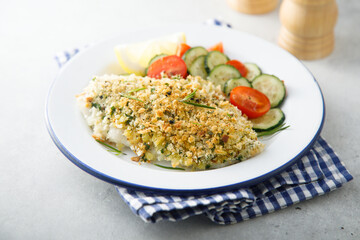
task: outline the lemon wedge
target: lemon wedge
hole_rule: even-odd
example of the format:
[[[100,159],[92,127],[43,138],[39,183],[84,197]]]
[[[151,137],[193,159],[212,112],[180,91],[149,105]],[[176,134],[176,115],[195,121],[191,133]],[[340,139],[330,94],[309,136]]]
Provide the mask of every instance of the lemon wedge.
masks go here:
[[[180,43],[186,43],[186,38],[185,33],[181,32],[154,39],[152,39],[147,41],[129,44],[120,44],[115,47],[115,53],[117,57],[119,63],[122,68],[128,73],[134,73],[137,75],[143,76],[150,60],[155,56],[159,54],[163,54],[172,55],[176,53],[177,45]]]

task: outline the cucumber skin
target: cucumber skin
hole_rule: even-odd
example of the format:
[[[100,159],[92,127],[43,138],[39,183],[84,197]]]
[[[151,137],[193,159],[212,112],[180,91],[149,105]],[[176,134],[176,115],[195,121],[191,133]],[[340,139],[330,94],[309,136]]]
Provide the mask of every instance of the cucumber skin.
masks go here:
[[[227,85],[229,85],[229,81],[234,80],[240,79],[244,79],[248,84],[249,85],[237,85],[240,86],[247,86],[252,88],[252,85],[250,81],[243,77],[239,77],[241,78],[234,79],[230,79],[226,81],[224,85],[223,92],[224,92],[226,96],[230,96],[230,93],[232,89],[229,92],[228,90],[229,86]]]
[[[203,68],[205,75],[205,76],[196,75],[196,74],[194,75],[192,71],[191,70],[195,63],[197,61],[201,58],[204,58],[203,62],[204,60],[205,62],[205,57],[206,56],[202,55],[196,58],[188,69],[189,74],[193,76],[200,76],[202,78],[206,80],[206,79],[208,75],[205,69],[205,65],[204,68],[204,70]],[[202,63],[205,64],[205,63],[206,62]]]
[[[258,76],[250,83],[252,84],[254,89],[259,90],[255,88],[254,87],[254,81],[256,84],[255,80],[260,77],[265,75],[267,76],[274,77],[281,83],[284,90],[284,94],[282,98],[277,104],[273,105],[273,103],[271,103],[271,108],[276,108],[280,106],[284,101],[286,96],[286,90],[284,82],[280,80],[277,76],[268,74],[262,74]]]
[[[213,68],[214,68],[219,65],[222,64],[226,64],[227,61],[229,61],[229,57],[219,51],[211,51],[206,55],[205,60],[205,68],[208,74],[210,73],[212,69],[210,69],[210,67],[208,65],[208,59],[210,55],[211,54],[215,52],[217,52],[226,57],[226,62],[222,63],[219,64],[214,66]]]
[[[230,77],[232,78],[227,79],[220,84],[222,90],[224,88],[225,82],[233,78],[238,78],[242,77],[239,71],[234,67],[230,65],[225,64],[221,64],[219,65],[218,65],[212,69],[212,70],[209,74],[207,79],[211,82],[216,86],[218,85],[216,81],[214,81],[212,77],[211,78],[213,72],[214,75],[214,73],[217,69],[218,68],[224,66],[228,67],[226,68],[231,68],[232,70],[236,70],[236,71],[238,74],[238,76]]]
[[[151,64],[156,61],[163,57],[168,56],[167,54],[159,54],[155,55],[152,59],[150,59],[148,66],[145,70],[145,76],[147,76],[148,69]]]
[[[194,60],[198,57],[202,55],[206,55],[208,53],[206,49],[205,48],[201,46],[196,46],[198,47],[193,47],[189,49],[183,54],[182,58],[184,61],[187,67],[188,68],[189,68]],[[191,63],[187,63],[187,59],[189,55],[191,52],[192,51],[197,50],[195,49],[200,49],[205,50],[204,52],[205,54],[197,55],[199,56],[195,57]],[[205,52],[206,50],[206,53]]]
[[[249,65],[254,66],[259,70],[259,74],[252,78],[253,79],[246,78],[250,81],[248,82],[251,82],[257,77],[263,74],[261,69],[257,64],[253,63],[244,63],[245,67],[247,68],[248,72],[251,72],[252,69],[249,69]]]
[[[268,111],[278,109],[281,111],[282,115],[282,116],[278,122],[272,126],[267,128],[257,128],[253,126],[253,130],[255,130],[257,132],[263,132],[272,130],[279,126],[283,123],[284,123],[285,119],[285,115],[281,109],[279,108],[273,108]]]
[[[169,55],[165,54],[161,53],[163,54],[159,54],[155,55],[152,59],[150,59],[148,66],[148,67],[154,62],[158,60],[163,57],[167,56]]]

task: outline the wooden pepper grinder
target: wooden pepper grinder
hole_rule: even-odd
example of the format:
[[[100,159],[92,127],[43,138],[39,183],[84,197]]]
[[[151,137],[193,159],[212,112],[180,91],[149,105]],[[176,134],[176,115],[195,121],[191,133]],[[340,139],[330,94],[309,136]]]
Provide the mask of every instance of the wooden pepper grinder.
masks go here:
[[[334,45],[334,28],[337,20],[338,12],[337,5],[335,0],[283,0],[280,9],[280,20],[282,24],[279,39],[279,45],[300,59],[306,60],[310,60],[322,58],[328,55],[333,51]]]
[[[277,7],[278,3],[278,0],[227,0],[227,2],[229,6],[237,11],[248,14],[263,14],[269,12],[273,10]]]

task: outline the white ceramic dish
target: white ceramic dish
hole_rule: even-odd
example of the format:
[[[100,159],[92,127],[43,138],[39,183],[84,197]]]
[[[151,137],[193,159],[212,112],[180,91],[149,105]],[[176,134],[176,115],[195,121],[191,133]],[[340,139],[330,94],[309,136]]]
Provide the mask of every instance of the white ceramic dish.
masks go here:
[[[153,191],[160,191],[174,193],[207,193],[252,185],[272,176],[288,167],[301,157],[312,145],[320,133],[324,120],[325,112],[324,103],[321,91],[315,79],[299,60],[280,48],[257,37],[237,31],[218,27],[198,25],[177,25],[170,28],[161,28],[143,29],[132,32],[125,32],[116,37],[97,44],[78,54],[63,67],[54,81],[49,91],[46,108],[46,119],[49,132],[56,145],[68,159],[87,172],[105,181],[130,188]],[[249,160],[230,166],[214,170],[191,172],[177,171],[164,169],[145,163],[140,165],[130,160],[133,153],[127,150],[127,156],[117,156],[107,151],[104,147],[92,139],[91,133],[76,105],[75,97],[88,83],[93,75],[108,73],[117,73],[115,69],[108,66],[116,66],[116,58],[113,50],[114,46],[120,43],[128,43],[157,37],[181,31],[186,33],[188,43],[193,46],[199,45],[206,46],[222,41],[224,45],[226,54],[231,58],[240,60],[244,62],[253,62],[259,65],[264,73],[273,74],[284,80],[287,88],[287,97],[281,108],[286,116],[286,122],[290,128],[264,141],[266,145],[264,152]]]

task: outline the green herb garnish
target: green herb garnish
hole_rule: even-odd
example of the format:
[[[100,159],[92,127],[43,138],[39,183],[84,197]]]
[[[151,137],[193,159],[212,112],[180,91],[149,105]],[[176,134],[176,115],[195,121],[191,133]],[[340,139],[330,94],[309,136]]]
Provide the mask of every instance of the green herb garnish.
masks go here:
[[[177,168],[169,167],[157,164],[154,164],[155,166],[166,169],[176,170],[180,170],[184,171],[186,169],[180,168],[179,168],[175,167]]]
[[[284,123],[279,126],[271,130],[257,133],[258,138],[259,137],[272,135],[286,129],[290,127],[289,125],[287,126],[283,126],[286,124]]]
[[[114,113],[116,109],[113,105],[111,108],[110,116],[111,114],[111,117]]]
[[[98,103],[91,103],[91,106],[97,108],[99,110],[101,110],[101,105]]]
[[[94,77],[93,76],[92,81],[95,81],[96,79],[96,77]]]
[[[135,100],[142,102],[145,102],[135,97],[129,96],[128,95],[120,94],[121,96],[127,98]]]
[[[150,149],[150,145],[146,143],[144,143],[145,147],[145,150],[149,150]]]
[[[125,113],[125,116],[131,120],[135,118],[133,117],[135,116],[129,115]]]
[[[175,80],[179,80],[183,78],[179,75],[175,75],[175,76],[170,77]]]
[[[108,151],[111,152],[115,153],[115,155],[123,154],[126,155],[126,154],[119,150],[107,144],[106,143],[99,140],[96,140],[97,142],[107,147],[108,149],[109,147]]]
[[[188,95],[183,99],[180,101],[182,102],[186,101],[194,97],[197,91],[197,90],[196,88],[193,92]]]
[[[181,101],[184,103],[195,106],[200,107],[212,109],[216,109],[217,108],[205,105],[195,103],[187,101]]]
[[[183,99],[179,101],[190,105],[191,105],[199,107],[207,108],[212,109],[217,109],[214,107],[209,106],[196,103],[187,101],[187,100],[191,99],[195,96],[197,89],[195,89],[195,90],[184,98],[185,99]]]
[[[145,90],[147,88],[145,87],[141,88],[139,88],[128,91],[128,93],[137,92],[143,90]]]

